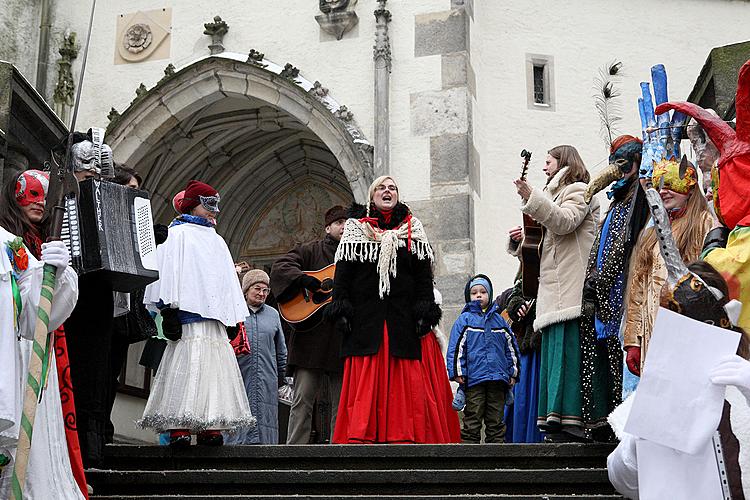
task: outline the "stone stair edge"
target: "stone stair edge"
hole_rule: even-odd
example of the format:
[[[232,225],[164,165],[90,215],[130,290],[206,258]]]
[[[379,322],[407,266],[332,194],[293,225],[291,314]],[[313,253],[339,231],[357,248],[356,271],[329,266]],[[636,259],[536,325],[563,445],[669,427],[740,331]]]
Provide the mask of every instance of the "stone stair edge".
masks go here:
[[[183,486],[193,484],[250,484],[262,482],[268,484],[278,483],[291,484],[359,483],[378,484],[408,483],[413,484],[454,484],[458,483],[471,484],[502,482],[503,483],[522,483],[530,481],[554,484],[608,483],[607,471],[603,468],[565,469],[492,469],[488,470],[468,469],[438,469],[424,470],[416,469],[382,470],[304,470],[298,471],[258,470],[235,470],[231,471],[211,469],[180,471],[150,471],[92,470],[88,473],[94,486],[99,482],[111,485],[124,484],[132,484],[136,478],[139,485],[178,484]]]
[[[138,458],[277,458],[415,458],[423,457],[432,458],[505,458],[520,457],[527,458],[542,457],[577,458],[606,457],[614,448],[614,444],[543,444],[493,444],[469,445],[465,444],[431,445],[258,445],[213,447],[195,446],[181,450],[175,450],[165,446],[147,445],[109,445],[105,447],[105,457],[113,459]]]

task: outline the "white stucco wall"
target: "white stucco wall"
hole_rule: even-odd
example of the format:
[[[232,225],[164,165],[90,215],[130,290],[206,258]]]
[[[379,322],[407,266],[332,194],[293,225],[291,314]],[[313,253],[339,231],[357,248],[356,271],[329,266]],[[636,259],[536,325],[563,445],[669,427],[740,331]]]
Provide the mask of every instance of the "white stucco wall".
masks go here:
[[[167,0],[132,0],[125,4],[111,0],[100,0],[97,4],[96,20],[86,74],[78,128],[96,124],[107,126],[106,116],[112,106],[123,111],[135,96],[134,91],[142,81],[149,89],[162,77],[164,67],[171,62],[179,69],[208,53],[209,36],[203,35],[203,24],[219,14],[230,26],[223,43],[228,51],[246,53],[252,48],[264,53],[267,59],[281,65],[291,61],[309,81],[320,81],[337,101],[350,109],[369,140],[373,140],[373,51],[375,24],[373,12],[377,7],[376,0],[359,0],[356,9],[360,23],[339,41],[321,30],[314,18],[319,12],[317,2],[296,0],[283,2],[225,0],[208,9],[203,2]],[[387,6],[394,16],[389,28],[393,50],[393,71],[391,83],[391,128],[393,173],[399,178],[404,199],[420,199],[429,198],[429,137],[412,136],[410,130],[410,97],[412,93],[440,88],[440,56],[414,58],[414,16],[422,13],[450,9],[450,0],[411,0],[407,2],[390,2]],[[172,8],[171,59],[114,66],[117,15],[166,7]],[[69,25],[83,37],[88,16],[86,2],[66,3],[57,7],[56,20],[62,25]]]
[[[474,111],[474,137],[481,159],[481,196],[475,202],[476,250],[476,269],[496,280],[495,287],[498,292],[511,285],[518,263],[505,252],[507,228],[521,223],[520,204],[512,180],[518,177],[521,164],[520,151],[524,148],[534,152],[528,181],[539,188],[545,184],[541,169],[548,149],[560,144],[575,145],[592,173],[604,168],[608,152],[599,134],[600,122],[593,102],[593,79],[600,67],[613,59],[623,61],[623,76],[617,87],[622,93],[623,120],[619,129],[624,133],[641,134],[636,100],[640,93],[639,81],[650,81],[650,66],[663,62],[668,72],[670,98],[685,101],[712,47],[746,41],[750,12],[747,2],[732,1],[665,0],[660,2],[636,0],[616,9],[614,4],[592,0],[560,3],[542,0],[517,0],[500,2],[475,0],[471,37],[471,61],[477,76],[477,99]],[[555,111],[528,110],[525,61],[527,53],[548,55],[554,57]],[[653,22],[642,28],[645,12]],[[638,31],[650,33],[647,40]]]
[[[542,165],[548,149],[561,143],[576,145],[592,173],[603,167],[608,153],[599,134],[600,125],[593,103],[593,79],[601,65],[614,59],[623,61],[623,75],[617,89],[622,92],[623,133],[640,133],[636,104],[640,80],[649,80],[651,64],[662,63],[667,67],[672,98],[686,99],[711,48],[745,40],[750,17],[750,8],[744,0],[635,0],[624,6],[598,0],[555,2],[548,0],[469,0],[473,7],[469,45],[471,64],[477,80],[471,127],[481,166],[480,189],[474,204],[476,271],[491,275],[498,293],[511,284],[518,264],[504,252],[507,228],[521,222],[518,197],[511,181],[518,175],[522,147],[534,152],[529,178],[533,185],[543,186]],[[129,105],[140,82],[151,88],[163,75],[163,68],[171,62],[179,69],[207,53],[210,37],[203,35],[203,25],[218,14],[231,26],[223,42],[229,52],[247,53],[252,47],[280,66],[290,61],[308,81],[320,81],[337,101],[349,107],[368,139],[373,141],[373,61],[376,0],[359,0],[356,9],[360,23],[340,41],[322,32],[313,17],[319,13],[316,0],[223,0],[209,4],[195,0],[132,0],[125,2],[98,0],[78,127],[106,126],[110,106],[122,111]],[[393,53],[393,72],[391,76],[391,166],[405,200],[425,200],[430,198],[430,136],[445,132],[436,124],[425,134],[415,133],[412,97],[441,89],[441,55],[415,57],[415,16],[449,11],[454,0],[389,0],[387,7],[394,16],[389,26]],[[117,15],[163,8],[172,8],[171,58],[124,65],[114,65]],[[14,50],[6,51],[32,83],[36,64],[37,4],[11,0],[0,5],[0,21],[5,31],[0,40]],[[527,104],[526,53],[553,56],[555,111],[529,110]],[[56,50],[64,30],[76,31],[83,46],[89,15],[90,2],[54,1],[54,20],[48,88],[54,89]],[[142,401],[120,395],[116,407],[117,431],[146,440],[150,436],[132,430],[132,421],[138,418]],[[466,99],[466,90],[455,90],[456,99]],[[81,59],[72,66],[77,80]],[[645,12],[653,22],[644,22]],[[650,33],[647,40],[638,31]]]

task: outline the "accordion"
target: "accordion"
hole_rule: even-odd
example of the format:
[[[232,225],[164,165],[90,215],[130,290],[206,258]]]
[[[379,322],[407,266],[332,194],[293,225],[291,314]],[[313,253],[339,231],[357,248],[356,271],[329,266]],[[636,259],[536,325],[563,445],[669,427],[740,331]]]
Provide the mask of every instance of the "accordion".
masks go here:
[[[71,256],[71,263],[79,275],[98,273],[110,284],[115,291],[130,292],[141,288],[158,279],[156,252],[151,209],[147,192],[100,180],[89,179],[79,182],[79,198],[65,198],[66,212],[63,223],[61,238],[67,246]]]

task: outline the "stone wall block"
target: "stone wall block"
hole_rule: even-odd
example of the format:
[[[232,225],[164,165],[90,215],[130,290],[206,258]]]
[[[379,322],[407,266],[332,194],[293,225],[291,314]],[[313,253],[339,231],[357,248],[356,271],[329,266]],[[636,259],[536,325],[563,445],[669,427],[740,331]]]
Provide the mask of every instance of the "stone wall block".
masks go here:
[[[446,134],[464,134],[468,132],[469,126],[468,93],[466,87],[457,87],[439,91],[428,91],[411,94],[411,123],[412,135],[419,136],[436,136]]]
[[[247,82],[248,85],[246,91],[247,94],[273,105],[277,105],[279,100],[280,95],[279,92],[268,79],[260,78],[255,75],[247,75]]]
[[[469,138],[468,134],[445,134],[430,138],[431,183],[456,182],[467,182],[469,174],[468,166],[469,158]]]
[[[202,75],[203,79],[181,85],[164,94],[162,101],[172,114],[180,121],[186,118],[196,111],[224,97],[219,88],[218,82],[215,78],[213,73]]]
[[[449,240],[458,240],[470,237],[470,208],[471,198],[467,195],[455,195],[420,201],[407,202],[413,212],[424,224],[428,237],[433,244]]]
[[[442,85],[443,89],[457,86],[466,85],[468,81],[468,53],[466,51],[442,55],[441,62],[441,75]]]
[[[463,308],[463,304],[455,305],[450,305],[444,304],[441,308],[443,312],[442,318],[440,323],[440,327],[446,337],[446,341],[450,339],[451,330],[456,320],[460,314]]]
[[[473,190],[481,197],[481,181],[480,158],[479,152],[472,140],[469,149],[469,183]]]
[[[284,110],[293,116],[306,126],[310,123],[313,106],[303,98],[296,94],[292,91],[283,87],[279,87],[279,94],[278,107]]]
[[[415,56],[419,57],[463,51],[467,49],[467,24],[464,9],[454,9],[449,11],[419,15],[415,16]]]
[[[169,109],[158,101],[154,100],[148,104],[147,108],[142,111],[139,115],[139,119],[134,121],[134,127],[132,132],[146,143],[152,145],[157,145],[165,133],[177,126],[178,121],[172,114]]]
[[[244,97],[247,93],[248,84],[246,76],[235,72],[221,70],[217,70],[215,74],[223,93],[228,96],[233,96],[235,97],[240,96]]]

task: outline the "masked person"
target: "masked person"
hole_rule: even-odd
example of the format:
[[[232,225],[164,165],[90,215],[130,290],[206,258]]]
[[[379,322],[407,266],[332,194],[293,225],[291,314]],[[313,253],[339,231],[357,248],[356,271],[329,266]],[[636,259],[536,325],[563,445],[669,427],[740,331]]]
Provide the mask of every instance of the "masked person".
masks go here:
[[[43,264],[51,264],[57,268],[54,292],[48,326],[51,333],[69,316],[75,305],[78,293],[78,280],[75,271],[68,266],[69,253],[61,241],[42,243],[46,236],[42,222],[49,179],[49,173],[36,170],[29,170],[11,178],[5,185],[0,200],[0,319],[0,445],[0,498],[9,498],[17,443],[19,436],[24,396],[37,316],[37,308],[42,287]],[[60,386],[69,382],[63,373],[67,367],[64,332],[60,331],[46,347],[55,353],[48,356],[48,366],[36,415],[25,483],[22,487],[25,499],[83,499],[87,492],[76,439],[69,442],[64,419],[76,414],[71,404],[66,407],[61,397]],[[74,477],[74,470],[78,472],[79,478]]]
[[[623,334],[627,368],[634,374],[640,376],[642,370],[667,273],[664,261],[661,257],[655,228],[651,226],[643,230],[634,249],[626,298],[627,316]],[[654,168],[652,183],[659,192],[666,210],[668,211],[676,244],[685,262],[690,262],[698,258],[704,238],[710,229],[712,221],[705,199],[697,186],[697,174],[692,166],[687,167],[682,178],[680,178],[680,164],[674,160],[665,160]]]
[[[622,400],[623,351],[619,335],[624,311],[623,300],[627,283],[630,258],[637,239],[648,218],[648,208],[645,202],[645,195],[638,181],[638,172],[641,161],[642,140],[629,135],[621,135],[613,141],[610,148],[609,167],[589,183],[586,196],[589,200],[593,195],[592,188],[602,176],[606,177],[602,187],[615,180],[607,195],[612,201],[596,236],[589,258],[583,290],[583,314],[581,318],[581,368],[584,424],[595,440],[610,440],[614,438],[606,423],[607,416]]]
[[[170,340],[156,375],[140,426],[154,429],[158,433],[170,431],[170,446],[182,447],[190,445],[192,433],[196,433],[198,444],[218,446],[223,444],[222,431],[235,431],[255,424],[232,347],[228,338],[237,335],[236,325],[246,319],[249,313],[236,274],[232,257],[224,240],[214,229],[219,212],[220,194],[210,185],[191,179],[179,207],[182,214],[171,222],[167,241],[156,249],[160,279],[147,286],[144,301],[149,307],[160,310],[164,334]]]

